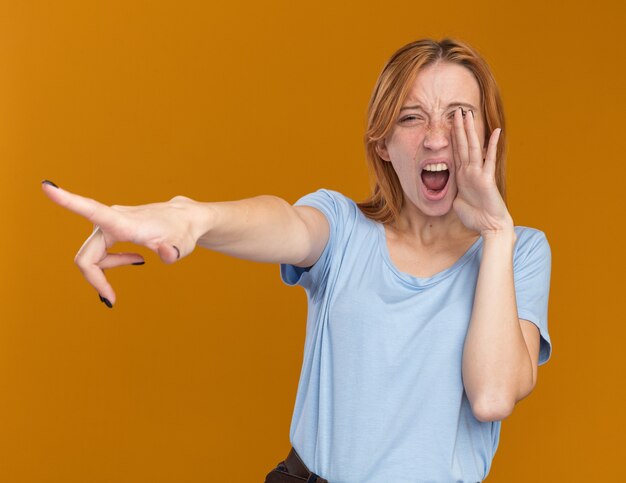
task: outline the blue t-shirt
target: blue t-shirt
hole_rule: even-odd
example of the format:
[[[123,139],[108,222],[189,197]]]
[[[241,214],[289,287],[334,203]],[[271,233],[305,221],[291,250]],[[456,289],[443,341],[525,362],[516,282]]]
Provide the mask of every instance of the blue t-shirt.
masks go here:
[[[303,286],[308,296],[308,316],[302,368],[290,431],[290,442],[310,470],[333,483],[373,483],[478,482],[486,478],[498,444],[501,422],[479,422],[473,414],[462,383],[462,352],[471,314],[482,251],[482,238],[478,239],[454,265],[428,278],[419,278],[397,270],[388,253],[383,225],[365,217],[354,202],[338,192],[322,189],[301,198],[296,204],[316,207],[326,216],[330,225],[330,237],[319,260],[308,269],[282,263],[280,275],[286,284]],[[541,337],[539,364],[545,363],[552,353],[547,318],[551,255],[545,235],[539,230],[518,226],[514,255],[514,275],[518,316],[539,326]]]

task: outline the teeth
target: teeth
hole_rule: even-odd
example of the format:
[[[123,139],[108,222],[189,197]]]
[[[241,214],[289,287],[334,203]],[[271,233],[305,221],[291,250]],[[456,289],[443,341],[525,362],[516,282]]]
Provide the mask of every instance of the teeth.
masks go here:
[[[423,169],[427,171],[439,171],[448,170],[448,167],[443,163],[438,163],[434,164],[427,164]]]

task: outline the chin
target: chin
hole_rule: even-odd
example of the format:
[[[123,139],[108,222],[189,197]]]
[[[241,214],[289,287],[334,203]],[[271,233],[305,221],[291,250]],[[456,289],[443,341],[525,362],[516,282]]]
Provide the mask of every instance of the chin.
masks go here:
[[[453,206],[452,207],[452,202],[443,202],[444,200],[435,206],[428,206],[424,207],[421,211],[427,216],[434,217],[444,216],[448,214],[452,210]]]

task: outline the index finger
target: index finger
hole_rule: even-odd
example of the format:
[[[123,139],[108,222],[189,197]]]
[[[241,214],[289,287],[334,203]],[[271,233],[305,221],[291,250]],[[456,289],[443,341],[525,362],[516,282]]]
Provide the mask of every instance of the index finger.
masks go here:
[[[70,192],[59,187],[47,179],[42,182],[42,188],[45,194],[53,201],[59,205],[75,213],[84,217],[93,223],[97,225],[107,226],[116,214],[112,208],[93,199],[84,197]]]
[[[460,107],[455,110],[452,129],[453,133],[460,165],[464,167],[468,166],[470,162],[468,151],[468,141],[465,129],[465,121],[463,117],[465,114],[462,108]]]

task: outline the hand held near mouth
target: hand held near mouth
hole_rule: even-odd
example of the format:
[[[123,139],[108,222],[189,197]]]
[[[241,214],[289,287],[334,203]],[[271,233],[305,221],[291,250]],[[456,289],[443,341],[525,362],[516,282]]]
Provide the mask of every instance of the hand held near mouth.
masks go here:
[[[513,230],[513,221],[498,189],[495,179],[496,153],[501,130],[497,128],[491,134],[485,156],[483,161],[483,152],[475,128],[473,115],[466,115],[464,120],[460,108],[455,116],[452,134],[453,153],[456,169],[457,195],[453,202],[453,208],[460,219],[465,226],[486,236]]]

